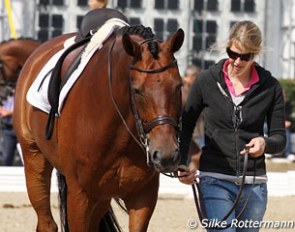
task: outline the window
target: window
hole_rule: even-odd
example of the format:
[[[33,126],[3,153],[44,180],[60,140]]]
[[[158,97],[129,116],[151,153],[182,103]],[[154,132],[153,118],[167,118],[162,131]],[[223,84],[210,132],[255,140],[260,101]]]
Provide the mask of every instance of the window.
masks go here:
[[[218,9],[218,0],[207,0],[207,10],[210,11],[217,11]]]
[[[52,38],[57,36],[62,35],[63,31],[62,29],[54,29],[52,32],[52,37],[51,35]]]
[[[171,33],[172,33],[176,32],[179,26],[178,23],[177,19],[168,19],[167,24],[167,31]]]
[[[206,23],[207,28],[206,29],[207,33],[212,34],[216,34],[217,32],[217,25],[216,21],[212,20],[208,20]]]
[[[62,15],[54,14],[52,16],[52,27],[57,28],[63,28],[63,24],[64,22],[63,17]]]
[[[155,9],[165,9],[165,0],[155,0]]]
[[[206,38],[206,49],[210,48],[210,46],[216,42],[216,35],[208,35]]]
[[[157,32],[163,32],[164,30],[164,20],[159,18],[155,18],[154,21],[154,31]]]
[[[155,4],[155,9],[162,10],[166,9],[171,10],[178,10],[179,8],[179,0],[154,0]]]
[[[234,12],[240,12],[241,10],[241,4],[240,0],[231,0],[231,11]]]
[[[142,0],[118,0],[117,3],[118,8],[124,9],[129,7],[130,8],[141,8],[142,6]]]
[[[140,18],[132,17],[128,19],[130,20],[129,21],[130,25],[140,25],[141,23]]]
[[[168,0],[168,7],[167,8],[171,10],[177,10],[179,7],[179,1],[177,0]]]
[[[193,22],[193,32],[196,33],[202,33],[203,31],[203,20],[201,20],[195,19]]]
[[[49,26],[49,15],[47,14],[39,14],[39,27],[44,28],[48,28]]]
[[[44,42],[48,40],[49,39],[48,30],[46,29],[43,29],[39,30],[37,34],[38,38],[41,42]]]
[[[237,24],[237,21],[231,21],[230,23],[230,27],[231,29],[236,22]]]
[[[255,10],[255,1],[253,0],[245,0],[244,5],[244,11],[247,12],[254,12]]]
[[[193,38],[193,50],[197,51],[198,52],[202,50],[202,35],[200,34],[196,34],[198,35],[194,35]]]
[[[64,5],[64,0],[52,0],[52,4],[57,6],[61,6]]]
[[[194,10],[195,10],[199,12],[201,12],[204,8],[204,0],[194,0]]]
[[[87,6],[88,4],[88,0],[77,0],[77,5],[80,6]]]
[[[49,0],[39,0],[39,5],[48,5],[49,4]]]
[[[141,8],[141,0],[130,0],[130,8]]]
[[[127,0],[118,0],[117,4],[119,8],[125,9],[127,6]]]

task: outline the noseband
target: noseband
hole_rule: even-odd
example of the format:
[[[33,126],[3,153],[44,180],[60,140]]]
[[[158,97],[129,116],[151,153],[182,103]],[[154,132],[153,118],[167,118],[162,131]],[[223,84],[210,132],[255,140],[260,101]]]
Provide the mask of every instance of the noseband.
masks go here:
[[[167,115],[160,115],[146,123],[143,123],[139,115],[136,105],[135,101],[134,92],[131,88],[131,76],[129,73],[129,79],[130,99],[132,112],[134,116],[139,137],[139,141],[133,133],[127,124],[117,105],[113,96],[111,84],[112,75],[111,74],[111,68],[112,64],[111,55],[112,50],[116,41],[115,39],[110,48],[109,53],[109,64],[108,68],[109,78],[109,87],[111,95],[112,101],[122,121],[127,129],[129,133],[140,147],[142,148],[146,155],[147,159],[147,165],[150,166],[149,142],[147,135],[151,130],[157,126],[161,125],[168,124],[174,127],[177,133],[177,141],[179,147],[179,136],[181,125],[181,117],[179,116],[178,120],[176,120],[172,117]],[[163,72],[169,68],[177,65],[177,61],[173,60],[173,61],[163,67],[155,69],[144,69],[137,67],[136,68],[132,61],[130,67],[129,65],[130,70],[134,70],[140,72],[152,74],[155,73],[159,73]],[[152,38],[153,39],[147,39],[138,44],[142,45],[146,43],[154,41],[159,41]],[[181,104],[178,111],[181,116]]]

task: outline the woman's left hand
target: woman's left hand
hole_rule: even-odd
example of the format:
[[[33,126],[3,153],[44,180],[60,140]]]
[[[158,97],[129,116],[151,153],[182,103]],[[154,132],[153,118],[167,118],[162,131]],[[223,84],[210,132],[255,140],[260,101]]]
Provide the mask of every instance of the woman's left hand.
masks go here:
[[[265,148],[265,141],[263,137],[254,137],[249,143],[245,145],[245,149],[244,149],[239,153],[243,155],[247,152],[249,152],[249,156],[250,155],[253,157],[258,157],[262,155],[263,155]]]

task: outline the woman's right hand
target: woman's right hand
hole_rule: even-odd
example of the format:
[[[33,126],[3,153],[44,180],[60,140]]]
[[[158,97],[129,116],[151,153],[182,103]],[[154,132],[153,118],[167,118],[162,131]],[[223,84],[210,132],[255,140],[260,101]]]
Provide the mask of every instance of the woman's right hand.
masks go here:
[[[194,182],[196,178],[196,174],[197,170],[195,169],[190,169],[184,165],[180,165],[178,168],[178,175],[179,181],[185,184],[192,185]]]

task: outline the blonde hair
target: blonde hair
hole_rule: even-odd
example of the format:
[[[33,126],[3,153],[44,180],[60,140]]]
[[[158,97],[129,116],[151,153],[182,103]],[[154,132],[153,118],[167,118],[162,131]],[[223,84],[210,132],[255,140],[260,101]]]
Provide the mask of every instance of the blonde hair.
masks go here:
[[[227,47],[232,47],[230,46],[234,44],[237,47],[241,49],[245,49],[247,52],[251,53],[258,54],[261,52],[262,48],[262,39],[261,32],[259,28],[256,24],[251,21],[246,20],[244,21],[240,21],[234,24],[230,31],[230,33],[229,38],[227,43]]]

